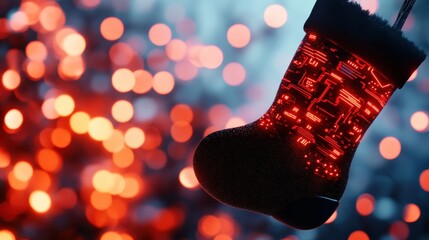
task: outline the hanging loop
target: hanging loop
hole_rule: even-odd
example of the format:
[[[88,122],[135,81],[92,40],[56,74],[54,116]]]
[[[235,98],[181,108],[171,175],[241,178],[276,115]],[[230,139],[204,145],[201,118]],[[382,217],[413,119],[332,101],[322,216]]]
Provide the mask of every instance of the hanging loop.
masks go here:
[[[395,28],[401,30],[413,7],[416,1],[417,0],[405,0],[399,12],[396,20],[393,26]]]

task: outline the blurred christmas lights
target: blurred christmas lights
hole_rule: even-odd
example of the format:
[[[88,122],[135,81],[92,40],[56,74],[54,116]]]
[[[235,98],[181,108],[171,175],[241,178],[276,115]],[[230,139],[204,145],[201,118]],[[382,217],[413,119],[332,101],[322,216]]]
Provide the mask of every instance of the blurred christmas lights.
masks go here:
[[[386,184],[393,181],[406,185],[386,193],[352,181],[349,196],[322,228],[307,233],[286,228],[263,216],[240,212],[216,203],[200,190],[191,165],[191,157],[195,146],[202,137],[216,130],[243,125],[255,119],[267,106],[255,104],[263,97],[272,102],[272,95],[250,93],[262,90],[271,91],[268,85],[278,86],[278,81],[287,66],[282,63],[290,52],[280,50],[286,45],[299,44],[302,30],[292,37],[292,20],[300,12],[306,12],[314,4],[289,1],[284,4],[254,2],[256,11],[249,8],[249,15],[233,12],[238,9],[229,0],[198,3],[163,1],[76,0],[72,1],[24,0],[2,2],[0,12],[0,92],[2,124],[0,150],[0,240],[41,239],[49,235],[57,239],[209,239],[221,240],[242,239],[295,239],[328,238],[333,231],[350,240],[377,238],[403,238],[429,235],[424,225],[428,220],[426,199],[429,195],[429,171],[426,160],[429,153],[422,142],[428,141],[429,118],[427,101],[420,99],[421,104],[407,111],[407,106],[392,102],[392,111],[386,113],[394,126],[388,129],[376,128],[361,152],[376,162],[372,169],[358,178],[368,178],[376,184],[380,176]],[[410,84],[427,84],[428,72],[421,69],[410,78]],[[410,92],[401,101],[407,101],[416,94],[427,94],[428,88],[406,87],[402,93]],[[404,175],[389,167],[382,171],[375,166],[383,159],[392,160],[392,166],[404,169]],[[358,1],[371,12],[382,10],[380,1]],[[276,50],[281,53],[282,65],[263,58],[274,58]],[[410,29],[423,23],[409,21],[404,28]],[[411,129],[394,130],[405,121]],[[399,213],[389,213],[390,206],[400,206]],[[429,6],[421,0],[423,10]],[[369,164],[359,160],[355,164]],[[381,226],[375,230],[370,224]],[[265,80],[274,77],[272,83]]]

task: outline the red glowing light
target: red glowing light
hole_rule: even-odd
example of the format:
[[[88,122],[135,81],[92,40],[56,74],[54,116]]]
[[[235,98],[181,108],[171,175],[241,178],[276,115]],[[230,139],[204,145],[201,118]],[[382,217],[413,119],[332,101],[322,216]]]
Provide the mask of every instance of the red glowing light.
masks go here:
[[[25,1],[21,3],[20,10],[26,14],[28,18],[29,24],[32,25],[36,24],[39,20],[40,10],[41,12],[40,6],[36,3],[33,1]]]
[[[79,4],[83,7],[88,8],[93,8],[97,7],[100,3],[101,0],[77,0]]]
[[[153,77],[151,73],[145,70],[138,70],[134,72],[135,78],[135,84],[132,90],[136,93],[141,94],[147,93],[148,92],[152,89],[153,83]]]
[[[25,51],[28,58],[35,61],[44,61],[46,58],[48,53],[47,50],[46,46],[41,42],[39,41],[31,41],[26,47]]]
[[[380,142],[379,147],[380,154],[386,159],[388,160],[392,160],[398,157],[401,151],[401,144],[397,138],[393,137],[386,137]]]
[[[153,25],[150,29],[148,35],[149,33],[149,38],[153,44],[159,46],[163,46],[167,44],[171,39],[172,35],[170,28],[166,25],[161,23],[160,23]]]
[[[67,56],[63,58],[62,58],[58,66],[58,72],[61,77],[62,78],[66,80],[75,80],[79,79],[82,74],[84,73],[85,69],[85,64],[83,59],[79,56]]]
[[[56,128],[52,131],[51,136],[51,140],[54,146],[58,147],[59,148],[64,148],[68,146],[71,142],[71,135],[69,131],[67,129],[63,128]]]
[[[394,238],[397,239],[407,239],[409,235],[409,229],[407,224],[401,221],[395,221],[391,226],[389,230],[390,235]]]
[[[39,213],[44,213],[48,211],[51,207],[51,202],[52,204],[51,198],[46,192],[37,190],[31,193],[29,199],[30,206],[34,209],[33,210]]]
[[[427,192],[429,192],[429,169],[425,170],[420,174],[419,180],[420,184],[420,185],[423,190]]]
[[[221,224],[218,218],[212,215],[206,215],[208,216],[204,216],[199,222],[199,230],[201,233],[202,234],[207,237],[212,237],[216,235],[221,229]]]
[[[18,11],[14,13],[13,13],[9,21],[9,26],[12,31],[19,32],[24,32],[29,26],[29,19],[27,15],[22,11]]]
[[[364,10],[368,10],[371,14],[374,14],[377,10],[379,6],[378,0],[353,0],[360,4]]]
[[[162,71],[157,73],[156,73],[153,78],[153,89],[159,94],[164,95],[170,93],[173,89],[175,85],[174,76],[173,78],[172,74],[166,71]]]
[[[175,61],[179,61],[183,60],[186,56],[186,54],[187,48],[186,43],[181,40],[177,39],[173,39],[175,40],[171,40],[167,45],[165,49],[167,55],[171,60]]]
[[[114,165],[120,168],[125,168],[130,166],[134,161],[134,152],[129,148],[125,146],[117,152],[114,152],[112,158]]]
[[[106,118],[102,117],[96,117],[92,119],[91,119],[88,125],[88,132],[89,134],[94,140],[101,141],[105,140],[109,138],[113,131],[113,126],[111,122]]]
[[[421,132],[427,131],[429,128],[429,118],[428,114],[422,111],[418,111],[420,112],[416,112],[411,116],[410,121],[411,125],[416,131]]]
[[[195,175],[194,171],[192,167],[187,167],[183,169],[182,169],[179,175],[179,180],[182,185],[187,188],[191,189],[196,188],[199,184],[199,183]]]
[[[167,156],[165,152],[163,150],[159,149],[154,149],[152,150],[147,152],[145,162],[148,167],[152,169],[159,170],[165,167],[167,163]]]
[[[37,162],[42,169],[49,172],[58,172],[62,167],[62,158],[60,154],[52,149],[45,148],[38,151],[36,157]]]
[[[279,28],[283,26],[286,22],[288,18],[288,15],[286,9],[282,6],[278,4],[274,4],[267,7],[264,12],[264,19],[266,24],[270,27],[275,28]]]
[[[246,124],[246,122],[242,119],[238,117],[233,117],[231,118],[227,121],[227,122],[225,126],[225,128],[233,128],[242,126]]]
[[[22,113],[17,109],[10,109],[6,114],[4,118],[4,123],[6,126],[8,128],[12,130],[16,130],[20,128],[23,123],[24,119]]]
[[[9,166],[11,160],[10,158],[10,154],[1,148],[0,149],[0,168],[5,168]]]
[[[109,208],[111,206],[112,202],[112,197],[110,194],[106,193],[99,192],[97,191],[93,191],[90,197],[90,201],[92,206],[96,209],[99,210],[105,210]]]
[[[420,217],[421,213],[419,206],[415,204],[409,204],[405,206],[403,216],[404,221],[408,223],[412,223],[417,221]]]
[[[188,122],[184,121],[177,121],[176,123],[175,121],[171,127],[171,130],[170,130],[172,138],[177,142],[186,142],[192,137],[193,131],[192,127]]]
[[[109,232],[105,232],[100,238],[100,240],[121,240],[123,239],[121,235],[117,232],[111,231],[107,231]]]
[[[123,92],[122,93],[131,91],[134,88],[135,84],[135,77],[134,73],[130,70],[126,68],[122,68],[115,71],[112,76],[112,84],[115,89],[119,92]]]
[[[337,216],[337,211],[335,211],[331,216],[325,223],[325,224],[329,224],[335,221],[335,220]]]
[[[363,216],[367,216],[371,214],[373,212],[375,203],[375,199],[369,194],[361,194],[363,195],[359,196],[356,202],[356,208],[359,214],[360,214]]]
[[[228,41],[231,45],[232,46],[236,48],[241,48],[245,47],[249,43],[251,38],[251,34],[249,29],[246,25],[240,24],[235,24],[230,27],[227,32],[227,39]]]
[[[100,27],[100,31],[102,35],[105,39],[110,41],[114,41],[120,38],[123,34],[124,30],[124,26],[122,22],[119,18],[113,17],[109,17],[105,19],[101,23]]]
[[[125,144],[129,147],[133,149],[136,149],[142,146],[145,140],[145,135],[142,129],[136,127],[132,127],[127,130],[124,135]]]
[[[6,229],[2,229],[1,231],[0,229],[0,239],[5,240],[14,240],[16,239],[14,234],[10,231]]]
[[[17,88],[20,84],[21,82],[21,78],[18,72],[14,70],[10,69],[4,72],[2,78],[2,82],[4,87],[9,90],[13,90]]]
[[[395,89],[382,75],[377,73],[374,68],[362,60],[346,52],[330,42],[313,34],[308,34],[299,48],[289,69],[285,74],[282,85],[272,106],[262,118],[257,121],[262,128],[275,134],[282,132],[289,132],[293,135],[297,135],[296,142],[304,147],[308,148],[309,153],[304,157],[307,163],[306,168],[319,176],[330,179],[338,179],[341,173],[337,164],[343,156],[345,152],[357,147],[365,131],[383,107]],[[349,82],[360,81],[362,86],[359,90]]]
[[[363,231],[358,230],[353,232],[349,235],[348,240],[370,240],[369,236]]]
[[[5,38],[9,35],[9,31],[8,20],[5,18],[0,18],[0,39],[4,39]]]
[[[65,23],[65,16],[63,11],[57,4],[53,2],[50,2],[41,10],[40,15],[40,23],[45,30],[48,31],[53,31],[58,29],[64,25]]]
[[[84,134],[88,132],[88,128],[90,121],[91,120],[89,115],[87,113],[83,112],[75,112],[70,118],[70,126],[73,131],[78,134]]]
[[[49,190],[52,185],[52,179],[49,174],[44,171],[40,170],[35,170],[32,177],[31,181],[29,181],[28,189],[37,190],[45,191]]]
[[[130,121],[134,114],[134,110],[133,106],[129,101],[125,100],[120,100],[118,101],[117,101],[113,104],[111,109],[111,113],[113,117],[117,122],[121,122],[122,123]]]
[[[131,62],[135,53],[131,46],[125,43],[121,42],[115,44],[110,48],[109,52],[109,56],[112,62],[117,65],[120,66],[125,66]]]
[[[114,130],[110,136],[106,139],[103,142],[103,146],[108,152],[112,152],[113,153],[118,152],[123,149],[125,145],[125,141],[124,136],[122,132],[118,130]]]
[[[415,80],[418,75],[418,70],[416,69],[409,78],[408,81],[410,82]]]
[[[41,61],[29,61],[26,65],[26,70],[25,68],[28,77],[33,80],[39,80],[44,76],[46,69],[45,64]]]
[[[198,68],[195,66],[190,62],[185,60],[186,61],[181,61],[177,63],[176,64],[174,68],[174,72],[178,79],[185,81],[189,81],[193,79],[197,76],[198,72]]]
[[[59,201],[59,205],[65,208],[72,208],[76,205],[78,200],[76,194],[72,189],[68,188],[64,188],[60,190],[59,191],[57,194]]]
[[[222,64],[223,60],[223,54],[222,50],[219,47],[211,45],[213,46],[207,46],[202,48],[199,53],[199,60],[202,66],[203,66],[210,69],[215,69],[219,67]]]
[[[225,82],[229,85],[233,86],[237,86],[243,83],[246,77],[246,71],[242,65],[238,63],[233,62],[226,65],[224,69],[222,74]]]
[[[61,46],[64,51],[69,55],[73,56],[77,56],[81,55],[84,51],[86,47],[86,42],[82,35],[75,33],[66,36],[63,40]]]
[[[177,104],[171,109],[170,113],[170,117],[171,121],[175,122],[180,121],[191,122],[193,118],[193,114],[194,115],[191,107],[185,104]]]
[[[142,181],[138,179],[140,178],[139,177],[134,175],[126,175],[125,177],[124,175],[125,187],[121,193],[119,195],[124,198],[133,198],[142,193],[144,189],[144,185]]]

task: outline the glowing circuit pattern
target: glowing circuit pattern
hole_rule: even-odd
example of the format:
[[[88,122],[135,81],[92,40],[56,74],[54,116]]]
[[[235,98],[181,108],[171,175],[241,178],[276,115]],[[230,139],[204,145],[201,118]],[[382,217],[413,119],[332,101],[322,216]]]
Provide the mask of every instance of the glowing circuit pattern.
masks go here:
[[[307,169],[324,178],[335,180],[341,175],[338,163],[346,151],[354,151],[358,145],[364,133],[382,109],[396,88],[374,68],[364,61],[340,48],[333,43],[314,34],[307,34],[297,51],[283,79],[273,104],[270,108],[258,122],[260,127],[277,136],[292,135],[299,146],[309,148],[305,156]]]

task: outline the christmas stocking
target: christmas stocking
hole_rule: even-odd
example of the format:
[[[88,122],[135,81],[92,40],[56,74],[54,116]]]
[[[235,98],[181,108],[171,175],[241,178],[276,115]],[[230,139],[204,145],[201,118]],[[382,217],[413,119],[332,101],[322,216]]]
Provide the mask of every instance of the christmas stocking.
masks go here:
[[[425,54],[403,37],[401,31],[388,25],[385,21],[361,9],[357,4],[342,0],[318,0],[304,27],[306,34],[283,78],[273,104],[261,118],[245,126],[216,132],[203,139],[196,150],[194,157],[194,167],[196,175],[202,186],[210,195],[220,201],[233,206],[270,215],[282,222],[296,228],[307,229],[316,227],[324,223],[336,209],[347,183],[349,168],[354,154],[365,132],[383,108],[395,90],[402,87],[412,73],[425,58]]]

